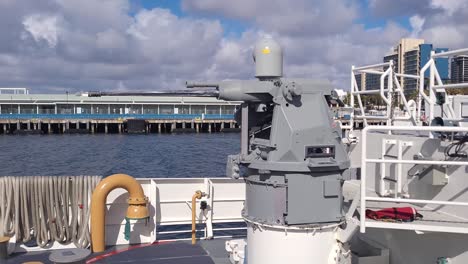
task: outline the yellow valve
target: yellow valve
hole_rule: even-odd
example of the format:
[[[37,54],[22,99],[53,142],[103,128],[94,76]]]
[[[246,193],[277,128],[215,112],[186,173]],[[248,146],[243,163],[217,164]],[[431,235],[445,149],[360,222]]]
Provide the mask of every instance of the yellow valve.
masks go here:
[[[105,220],[106,202],[108,194],[113,190],[117,188],[124,188],[129,194],[129,198],[127,201],[129,205],[126,216],[127,219],[141,219],[148,218],[149,216],[147,205],[148,199],[144,194],[142,187],[133,177],[125,174],[114,174],[103,179],[96,187],[92,195],[91,206],[91,232],[92,248],[93,252],[101,252],[105,250]]]
[[[201,198],[206,195],[199,190],[195,192],[195,193],[192,197],[192,244],[194,245],[196,242],[196,199],[201,199]]]
[[[129,198],[127,201],[129,205],[127,211],[126,218],[133,219],[142,219],[147,218],[149,214],[148,213],[147,206],[148,200],[145,196],[143,199],[139,198]]]

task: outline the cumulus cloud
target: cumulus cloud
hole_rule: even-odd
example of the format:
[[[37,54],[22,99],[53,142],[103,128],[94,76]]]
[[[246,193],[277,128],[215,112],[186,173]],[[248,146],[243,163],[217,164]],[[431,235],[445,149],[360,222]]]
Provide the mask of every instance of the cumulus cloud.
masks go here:
[[[254,22],[256,26],[262,30],[269,31],[273,31],[283,34],[332,34],[339,33],[347,29],[348,27],[358,15],[358,8],[352,1],[344,0],[296,0],[293,2],[282,0],[259,0],[255,1],[247,0],[228,1],[224,0],[182,0],[182,6],[185,11],[203,14],[217,14],[222,16]]]
[[[49,47],[53,48],[57,45],[58,37],[58,31],[59,31],[57,23],[58,18],[55,16],[51,16],[36,14],[37,15],[32,15],[25,18],[23,22],[24,27],[26,31],[30,33],[36,42],[39,42],[43,40],[46,41]]]
[[[284,72],[287,77],[325,78],[332,80],[339,87],[347,89],[350,67],[354,64],[363,64],[380,62],[383,56],[400,37],[409,35],[409,31],[394,23],[389,23],[384,27],[368,29],[354,21],[358,16],[358,7],[353,1],[341,0],[322,1],[298,0],[292,4],[287,1],[273,1],[265,0],[253,1],[243,0],[232,2],[213,0],[184,0],[183,5],[184,11],[202,15],[223,16],[251,21],[252,27],[249,33],[243,34],[239,40],[223,40],[222,49],[218,54],[213,68],[220,69],[225,69],[227,64],[231,68],[245,69],[247,65],[251,65],[251,52],[246,52],[247,48],[251,47],[258,36],[267,33],[272,35],[284,46],[285,62]],[[245,72],[247,76],[253,76],[253,68],[249,67],[250,72]]]
[[[432,0],[430,5],[434,8],[439,8],[444,10],[447,14],[451,16],[452,14],[458,10],[465,9],[468,5],[467,1],[462,0]]]
[[[456,49],[464,47],[466,44],[466,38],[463,32],[456,27],[444,25],[432,27],[423,31],[422,36],[425,39],[432,40],[431,42],[440,47],[447,47]]]
[[[141,9],[134,15],[129,15],[129,1],[73,1],[51,0],[50,6],[45,9],[23,6],[23,0],[9,3],[0,2],[0,6],[8,8],[12,14],[6,24],[12,24],[15,34],[4,34],[0,42],[9,44],[4,46],[0,45],[0,76],[3,82],[1,86],[22,86],[30,87],[37,92],[56,92],[62,87],[63,91],[131,89],[136,90],[150,90],[174,88],[181,88],[186,79],[200,79],[212,65],[216,53],[223,38],[223,29],[219,21],[193,18],[180,18],[165,9],[155,8],[151,10]],[[0,7],[0,20],[5,19],[2,9]]]
[[[418,15],[413,15],[415,16],[411,16],[409,20],[413,31],[412,32],[411,37],[417,38],[418,37],[420,32],[421,32],[425,22],[425,18],[422,17]]]
[[[395,0],[369,0],[368,8],[353,0],[254,0],[180,0],[184,15],[177,15],[167,9],[156,8],[150,9],[134,8],[129,0],[84,0],[78,1],[56,0],[31,1],[27,0],[0,1],[0,72],[1,86],[31,87],[35,92],[55,92],[87,90],[149,90],[182,88],[185,80],[253,79],[254,72],[252,49],[256,39],[265,34],[273,35],[285,48],[285,76],[291,77],[328,78],[341,88],[348,89],[350,66],[380,62],[389,49],[402,37],[419,36],[427,38],[431,42],[452,48],[459,47],[467,42],[468,30],[466,1],[426,0],[417,1]],[[374,17],[380,16],[387,21],[384,25],[370,28],[362,23],[369,17],[363,17],[363,9],[369,9]],[[245,25],[245,30],[231,34],[224,29],[225,19]],[[408,18],[411,28],[403,26],[398,22],[403,15]]]
[[[369,0],[369,8],[372,15],[378,18],[386,18],[398,17],[411,16],[417,14],[423,15],[427,15],[433,12],[430,6],[432,0]],[[439,0],[444,1],[446,0]]]
[[[373,14],[389,19],[400,19],[405,15],[409,16],[409,22],[412,28],[412,37],[420,37],[425,39],[427,43],[431,43],[441,47],[447,47],[453,49],[464,48],[468,40],[468,21],[466,18],[468,15],[468,2],[464,0],[420,0],[416,1],[396,0],[370,0],[370,7]]]

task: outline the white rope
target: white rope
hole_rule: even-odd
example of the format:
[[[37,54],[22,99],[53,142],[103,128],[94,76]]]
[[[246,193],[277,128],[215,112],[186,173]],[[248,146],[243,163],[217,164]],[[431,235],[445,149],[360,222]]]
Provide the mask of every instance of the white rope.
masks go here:
[[[89,228],[90,206],[92,192],[100,180],[101,176],[79,176],[73,177],[53,176],[14,177],[9,176],[0,178],[0,235],[12,236],[16,235],[17,241],[27,242],[34,238],[38,246],[45,247],[54,241],[64,244],[73,242],[77,247],[84,248],[90,246],[90,232]]]

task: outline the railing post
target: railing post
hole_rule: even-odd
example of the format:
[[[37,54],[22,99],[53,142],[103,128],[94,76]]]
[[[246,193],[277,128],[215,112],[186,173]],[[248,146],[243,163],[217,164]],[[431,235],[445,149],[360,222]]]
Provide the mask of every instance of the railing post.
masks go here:
[[[429,121],[429,126],[434,118],[434,105],[435,101],[434,84],[435,72],[434,74],[435,66],[435,62],[433,59],[429,69],[430,70],[429,85],[429,93],[430,103],[429,101],[430,106]],[[431,138],[435,137],[433,135],[433,133],[429,133],[429,137]],[[434,51],[431,51],[431,59],[434,54]]]
[[[363,104],[359,93],[355,93],[357,94],[358,104],[360,108],[363,119],[364,127],[367,127],[368,123],[367,122],[366,116],[364,110]],[[354,74],[354,68],[353,66],[351,73],[352,86],[351,89],[351,95],[354,96],[354,91],[358,92],[357,91],[359,90],[358,87]],[[354,109],[353,110],[354,112]]]
[[[389,65],[388,81],[387,85],[388,85],[387,91],[388,90],[387,94],[389,99],[388,98],[387,115],[388,117],[387,122],[387,126],[391,126],[392,124],[392,118],[393,118],[392,114],[393,108],[392,110],[393,100],[393,60],[390,60]],[[388,134],[391,135],[391,130],[390,131],[389,129]]]
[[[397,181],[396,185],[395,198],[398,198],[398,195],[402,193],[402,165],[401,163],[397,163]],[[403,152],[402,148],[403,148],[401,140],[398,140],[397,147],[398,148],[397,151],[398,151],[397,156],[398,161],[401,161],[403,158]]]
[[[366,217],[365,213],[366,209],[366,169],[367,143],[367,131],[369,127],[365,127],[362,131],[362,137],[361,164],[361,178],[360,199],[361,197],[360,204],[360,231],[361,233],[365,233],[366,228],[365,227]]]
[[[379,190],[379,194],[383,196],[387,195],[387,192],[385,186],[385,180],[384,180],[386,172],[386,164],[384,163],[383,162],[380,166],[380,173]],[[382,139],[381,150],[382,150],[381,159],[384,160],[385,160],[386,150],[386,140],[384,139]]]

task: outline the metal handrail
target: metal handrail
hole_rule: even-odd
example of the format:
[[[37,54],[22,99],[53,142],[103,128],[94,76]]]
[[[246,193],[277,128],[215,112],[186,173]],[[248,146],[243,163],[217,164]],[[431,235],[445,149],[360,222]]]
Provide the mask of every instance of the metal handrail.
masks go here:
[[[466,49],[461,49],[443,52],[436,53],[432,50],[430,60],[426,64],[420,71],[420,79],[419,92],[420,96],[418,99],[418,116],[421,116],[421,109],[423,100],[429,104],[429,120],[432,120],[434,117],[435,95],[435,91],[445,91],[445,89],[468,88],[468,85],[463,83],[457,84],[443,84],[442,80],[438,71],[435,64],[435,59],[437,58],[457,56],[456,55],[468,54],[468,48],[464,48]],[[430,70],[429,81],[429,96],[426,95],[424,91],[425,73],[428,69]],[[448,107],[451,118],[455,118],[455,113],[453,107],[449,103]]]
[[[390,66],[390,62],[385,62],[387,63],[382,63],[371,65],[360,67],[358,67],[354,68],[354,71],[360,71],[370,69],[378,68],[388,66]]]
[[[464,48],[466,49],[460,49],[449,51],[437,53],[432,56],[432,58],[448,57],[451,56],[466,54],[468,54],[468,48]]]
[[[394,78],[395,75],[393,67],[393,60],[383,63],[360,67],[352,66],[351,71],[351,106],[354,107],[354,96],[357,96],[358,104],[362,114],[358,116],[354,116],[354,110],[351,116],[350,121],[348,126],[343,126],[342,129],[348,129],[352,130],[353,126],[354,118],[358,119],[362,119],[365,127],[368,125],[368,120],[386,120],[388,125],[390,125],[392,118],[391,113],[392,101],[393,101],[392,97]],[[387,106],[387,110],[385,115],[380,117],[367,116],[365,113],[364,108],[361,97],[362,94],[379,94],[381,98]],[[368,90],[360,91],[357,84],[355,76],[356,73],[363,73],[380,75],[380,85],[379,89],[373,90]],[[375,70],[377,68],[384,67],[387,66],[389,67],[384,71]],[[410,118],[395,118],[398,120],[407,120]],[[385,79],[388,79],[387,86],[385,88]]]
[[[392,67],[394,61],[359,67],[351,66],[351,106],[354,107],[355,100],[354,96],[356,96],[358,101],[358,106],[364,114],[362,98],[361,100],[360,94],[376,94],[380,92],[382,98],[389,109],[391,108],[391,98],[385,96],[385,92],[392,92],[393,86],[390,82],[399,84],[397,78],[391,78],[396,77],[415,79],[419,81],[417,105],[417,116],[412,115],[411,122],[421,125],[422,109],[422,104],[423,100],[427,105],[426,114],[430,122],[434,117],[434,108],[436,103],[435,92],[445,92],[445,89],[464,88],[468,88],[468,84],[444,84],[437,70],[435,60],[437,58],[448,57],[465,54],[468,54],[468,48],[436,53],[432,50],[429,61],[423,66],[418,75],[399,73],[394,73]],[[364,73],[381,75],[381,85],[380,89],[369,91],[360,91],[355,77],[356,73]],[[449,119],[454,119],[456,115],[452,105],[447,103],[448,112],[446,112]],[[390,69],[388,89],[383,88],[383,80]],[[429,69],[429,81],[428,90],[429,94],[426,94],[425,87],[426,78],[425,74]],[[349,125],[343,128],[352,130],[353,127],[354,113],[352,113]],[[399,87],[393,91],[399,92],[400,96],[404,98],[403,87]],[[363,119],[365,128],[368,124],[365,115],[356,118]],[[385,71],[381,71],[381,67],[390,67]],[[392,120],[391,115],[387,113],[388,121]],[[405,102],[404,106],[407,108],[408,106]],[[432,137],[431,133],[428,137]]]
[[[461,161],[440,161],[418,160],[405,160],[401,159],[391,160],[367,159],[367,133],[370,131],[416,131],[439,132],[468,132],[468,127],[446,127],[424,126],[367,126],[362,130],[361,143],[362,141],[361,162],[360,211],[360,232],[365,234],[366,228],[366,201],[377,201],[401,203],[402,202],[411,203],[430,204],[447,205],[468,206],[468,203],[463,202],[443,201],[411,199],[395,198],[369,197],[366,194],[367,163],[383,163],[406,164],[428,164],[435,165],[458,166],[468,166],[468,161],[465,162]]]

